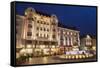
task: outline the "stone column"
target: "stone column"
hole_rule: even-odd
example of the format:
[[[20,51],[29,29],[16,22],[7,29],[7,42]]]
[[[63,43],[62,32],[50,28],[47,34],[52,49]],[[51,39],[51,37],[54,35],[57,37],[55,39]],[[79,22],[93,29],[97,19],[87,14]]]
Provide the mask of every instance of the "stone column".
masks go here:
[[[69,44],[69,37],[67,37],[67,44],[69,47],[70,42]]]
[[[66,44],[66,40],[64,35],[63,37],[64,41],[63,40],[64,47]]]
[[[71,41],[71,45],[73,45],[73,40],[71,36],[71,40],[69,41]]]
[[[80,41],[79,32],[78,35],[78,46],[80,46]]]

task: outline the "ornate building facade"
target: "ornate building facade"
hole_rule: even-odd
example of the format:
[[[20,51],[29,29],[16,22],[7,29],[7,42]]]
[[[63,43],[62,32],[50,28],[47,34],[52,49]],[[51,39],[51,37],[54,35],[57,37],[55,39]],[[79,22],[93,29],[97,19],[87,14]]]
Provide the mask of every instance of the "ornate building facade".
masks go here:
[[[39,56],[44,55],[49,55],[62,54],[60,53],[61,51],[60,47],[64,47],[63,46],[67,49],[63,50],[65,51],[78,50],[79,45],[80,47],[79,31],[77,30],[66,28],[59,26],[58,27],[59,22],[58,24],[58,19],[56,15],[52,14],[53,15],[49,15],[44,13],[39,12],[32,8],[27,8],[25,11],[25,15],[16,15],[16,44],[17,52],[24,52],[22,53],[26,52],[22,49],[26,49],[27,54],[28,53],[32,53],[34,56],[41,55]]]
[[[81,42],[82,50],[87,50],[85,51],[89,50],[87,51],[92,51],[96,52],[96,36],[90,35],[86,35],[81,37]]]
[[[59,42],[58,40],[58,45],[60,45],[60,47],[64,48],[62,47],[66,48],[63,50],[68,51],[78,51],[79,49],[80,44],[79,31],[75,30],[71,28],[69,30],[67,27],[63,28],[65,27],[60,27],[59,25],[58,30],[58,38]]]

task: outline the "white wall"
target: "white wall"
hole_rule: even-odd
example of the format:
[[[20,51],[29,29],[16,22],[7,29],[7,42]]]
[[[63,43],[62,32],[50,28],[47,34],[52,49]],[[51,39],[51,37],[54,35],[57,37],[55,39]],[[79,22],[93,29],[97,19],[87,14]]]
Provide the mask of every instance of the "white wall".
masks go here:
[[[0,0],[0,68],[12,68],[10,65],[10,2],[13,0]],[[24,68],[41,68],[39,67],[44,68],[89,68],[87,67],[92,68],[99,68],[100,64],[100,62],[94,62],[92,63],[82,63],[68,64],[53,65],[38,66],[34,66],[26,67]],[[27,1],[42,2],[57,3],[73,4],[84,5],[98,5],[100,7],[100,1],[100,0],[27,0]],[[99,57],[100,55],[100,47],[98,48],[99,50]],[[98,15],[100,19],[100,13],[98,14]],[[100,9],[99,7],[98,9],[99,11],[100,12]],[[99,32],[100,32],[99,30],[98,35],[99,35],[100,35],[100,34]],[[99,39],[100,41],[100,36],[97,37],[99,37],[98,41]],[[100,45],[100,42],[98,42],[99,44],[97,45]],[[99,22],[98,25],[100,25]],[[98,27],[99,29],[100,29],[100,27]],[[22,0],[24,1],[26,0]],[[20,68],[22,68],[21,66]],[[99,59],[100,61],[100,58]]]

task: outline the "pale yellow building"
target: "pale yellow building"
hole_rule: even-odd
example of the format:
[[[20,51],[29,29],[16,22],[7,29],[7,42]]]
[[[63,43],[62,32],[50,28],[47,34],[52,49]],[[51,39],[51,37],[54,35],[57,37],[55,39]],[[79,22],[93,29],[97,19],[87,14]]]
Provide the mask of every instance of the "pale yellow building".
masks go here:
[[[74,28],[65,26],[64,24],[64,27],[61,23],[58,27],[58,45],[60,45],[60,47],[64,47],[64,51],[79,51],[80,41],[80,39],[79,35],[80,31],[79,31]]]
[[[81,45],[83,48],[81,49],[85,50],[92,51],[90,50],[96,51],[96,36],[90,35],[86,35],[82,37],[81,40]]]
[[[56,15],[54,14],[48,15],[48,14],[36,11],[34,8],[27,8],[25,11],[25,15],[16,15],[16,47],[17,52],[30,53],[32,53],[34,56],[47,55],[59,54],[60,46],[62,46],[61,44],[61,36],[63,36],[63,44],[64,44],[63,46],[66,46],[66,51],[71,50],[79,50],[78,48],[80,45],[79,32],[80,31],[71,29],[60,27],[58,26],[59,22],[58,24],[58,19]],[[71,46],[71,48],[68,47]],[[61,32],[62,31],[64,32]],[[62,33],[64,34],[61,34]],[[26,50],[23,50],[24,49]]]
[[[45,53],[45,52],[49,54],[49,53],[51,49],[49,48],[55,48],[58,44],[57,45],[57,40],[58,34],[56,33],[58,33],[57,29],[58,25],[58,20],[56,16],[56,15],[53,14],[50,16],[47,15],[42,13],[41,15],[41,13],[36,11],[32,8],[29,8],[25,10],[25,16],[17,15],[16,16],[17,19],[16,20],[18,21],[18,19],[23,21],[20,22],[17,22],[23,24],[19,26],[23,26],[19,29],[16,30],[22,33],[20,35],[17,33],[18,36],[20,36],[18,40],[17,38],[17,48],[23,48],[21,47],[28,48],[32,48],[35,50],[33,51],[41,54],[41,52]],[[53,49],[52,49],[51,54],[53,51]]]

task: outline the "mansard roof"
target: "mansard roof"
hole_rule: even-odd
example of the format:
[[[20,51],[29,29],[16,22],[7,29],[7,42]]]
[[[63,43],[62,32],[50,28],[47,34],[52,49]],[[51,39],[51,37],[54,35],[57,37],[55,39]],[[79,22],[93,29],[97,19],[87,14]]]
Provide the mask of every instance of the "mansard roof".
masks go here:
[[[81,39],[86,37],[86,35],[89,35],[92,39],[96,39],[96,35],[89,34],[85,34],[79,37],[81,38]]]
[[[51,17],[51,15],[47,13],[45,13],[41,11],[36,11],[36,13],[42,15]]]
[[[79,32],[79,29],[73,26],[69,26],[65,24],[63,24],[59,22],[58,25],[58,27],[70,29],[74,30],[78,30]]]

